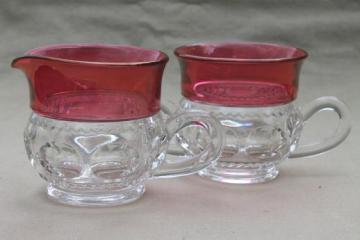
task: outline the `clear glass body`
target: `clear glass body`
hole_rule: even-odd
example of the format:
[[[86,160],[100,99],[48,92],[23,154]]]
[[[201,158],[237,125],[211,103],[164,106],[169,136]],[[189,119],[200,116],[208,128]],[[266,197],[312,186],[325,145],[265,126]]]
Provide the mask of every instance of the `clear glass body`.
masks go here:
[[[52,119],[33,113],[25,130],[25,144],[28,156],[33,166],[42,178],[48,182],[47,192],[49,197],[61,203],[82,206],[92,205],[101,206],[116,205],[131,202],[141,197],[145,189],[144,184],[145,180],[154,177],[161,177],[185,175],[193,173],[206,167],[219,156],[221,147],[221,139],[217,130],[213,128],[217,121],[209,122],[207,117],[203,115],[180,114],[164,123],[160,114],[141,119],[116,122],[77,122]],[[175,133],[192,124],[191,120],[202,124],[202,126],[196,125],[204,131],[198,139],[207,144],[198,147],[196,156],[186,153],[185,160],[173,163],[164,161],[169,141]]]
[[[206,169],[201,171],[200,175],[211,179],[217,181],[229,183],[238,183],[243,184],[265,182],[276,178],[279,172],[278,165],[284,160],[290,157],[298,157],[307,156],[320,153],[328,150],[338,145],[346,138],[350,130],[349,115],[347,107],[341,102],[333,97],[322,97],[312,102],[301,111],[299,107],[293,102],[281,105],[264,107],[228,107],[201,103],[183,99],[180,104],[179,112],[196,111],[209,113],[219,121],[222,126],[223,137],[223,150],[220,159],[215,163]],[[304,146],[297,146],[299,141],[305,120],[309,119],[313,114],[322,110],[328,110],[335,111],[339,117],[339,123],[338,127],[330,138],[318,143]],[[177,138],[185,150],[190,138],[197,135],[194,131],[177,133]]]
[[[166,133],[161,127],[160,119],[158,115],[141,120],[126,121],[118,123],[92,123],[61,121],[42,117],[34,113],[31,117],[25,131],[25,144],[28,156],[33,166],[42,178],[49,182],[48,193],[50,197],[60,198],[64,201],[72,201],[77,197],[70,193],[85,195],[90,199],[92,195],[102,197],[106,202],[106,198],[113,198],[116,192],[122,192],[125,194],[117,194],[124,202],[133,200],[139,197],[144,190],[144,180],[151,176],[151,172],[163,159],[166,150],[162,147],[162,141],[166,141]]]

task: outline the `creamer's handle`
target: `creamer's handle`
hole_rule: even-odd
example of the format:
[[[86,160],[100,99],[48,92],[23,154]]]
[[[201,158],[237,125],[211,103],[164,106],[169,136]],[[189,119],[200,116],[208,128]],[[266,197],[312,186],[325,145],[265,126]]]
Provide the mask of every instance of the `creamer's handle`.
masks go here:
[[[307,105],[303,109],[303,114],[305,122],[318,112],[323,111],[332,111],[338,114],[339,120],[337,128],[331,136],[327,138],[320,142],[312,144],[306,145],[300,145],[295,151],[290,154],[289,158],[295,158],[308,156],[318,154],[329,150],[337,146],[346,139],[349,134],[351,129],[350,116],[349,109],[345,104],[335,97],[329,96],[325,96],[314,100]]]
[[[220,156],[223,144],[221,126],[216,119],[205,113],[193,112],[185,112],[178,114],[169,116],[166,121],[166,126],[168,134],[168,141],[163,144],[168,144],[172,138],[176,137],[176,134],[188,127],[195,127],[201,129],[200,133],[193,136],[191,147],[182,146],[185,150],[182,155],[176,154],[170,158],[168,157],[172,154],[168,152],[164,161],[159,168],[154,171],[153,176],[157,178],[174,177],[192,174],[207,167],[215,161]]]

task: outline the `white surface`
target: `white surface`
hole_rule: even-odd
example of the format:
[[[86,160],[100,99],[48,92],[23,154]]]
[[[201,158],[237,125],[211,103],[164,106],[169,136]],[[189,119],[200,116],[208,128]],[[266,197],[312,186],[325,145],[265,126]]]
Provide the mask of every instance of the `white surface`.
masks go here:
[[[186,3],[147,2],[140,4],[94,4],[55,5],[40,1],[26,5],[17,0],[2,4],[0,19],[1,34],[0,39],[0,134],[1,157],[0,178],[0,239],[8,240],[17,239],[67,239],[167,239],[275,239],[279,240],[330,239],[360,240],[360,126],[359,93],[360,89],[359,32],[360,17],[358,4],[338,4],[331,2],[314,5],[300,4],[290,5],[250,3],[232,6],[218,5],[215,0],[199,6],[194,0]],[[170,49],[195,40],[233,39],[283,42],[306,48],[312,56],[304,65],[300,83],[300,92],[298,101],[301,105],[321,95],[335,95],[345,101],[352,110],[353,128],[349,138],[342,145],[328,153],[311,158],[290,160],[282,165],[279,178],[271,183],[247,186],[226,185],[207,181],[195,176],[178,179],[149,181],[144,197],[136,203],[120,207],[104,208],[78,208],[62,206],[49,201],[45,195],[45,184],[31,167],[27,160],[22,140],[22,133],[29,114],[27,84],[23,75],[8,67],[12,58],[27,49],[41,45],[59,42],[96,42],[129,43],[162,49],[169,53],[171,60],[164,77],[163,100],[172,108],[180,98],[178,67]],[[308,125],[304,135],[304,139],[326,135],[336,122],[331,114],[321,113]]]

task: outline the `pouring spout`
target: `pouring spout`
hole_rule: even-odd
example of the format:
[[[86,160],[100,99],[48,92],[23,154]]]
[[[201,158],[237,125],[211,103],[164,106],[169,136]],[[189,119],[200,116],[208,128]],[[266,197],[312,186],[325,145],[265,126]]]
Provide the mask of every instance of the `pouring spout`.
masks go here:
[[[29,67],[30,67],[31,63],[34,59],[34,57],[30,56],[24,56],[20,57],[13,59],[11,63],[11,67],[14,68],[19,69],[25,72],[25,73],[27,72]]]
[[[49,60],[45,57],[32,55],[26,55],[19,57],[12,60],[11,65],[12,68],[15,68],[21,70],[29,78],[31,78],[39,68],[39,66],[45,65],[49,65],[50,64],[46,62]]]

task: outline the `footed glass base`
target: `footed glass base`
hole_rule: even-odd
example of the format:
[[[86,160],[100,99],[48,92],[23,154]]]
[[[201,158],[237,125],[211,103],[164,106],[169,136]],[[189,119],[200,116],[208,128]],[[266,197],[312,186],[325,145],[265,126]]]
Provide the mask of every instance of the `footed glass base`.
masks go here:
[[[199,173],[200,176],[208,178],[212,180],[225,183],[242,184],[248,184],[261,183],[270,181],[274,179],[279,175],[279,171],[276,165],[270,165],[270,166],[255,168],[232,169],[226,168],[211,167],[201,171]]]
[[[137,200],[144,194],[145,190],[145,186],[141,184],[133,187],[118,191],[96,192],[71,192],[58,188],[52,184],[49,184],[47,188],[47,194],[50,199],[63,204],[77,206],[112,206],[125,204],[130,203]]]

